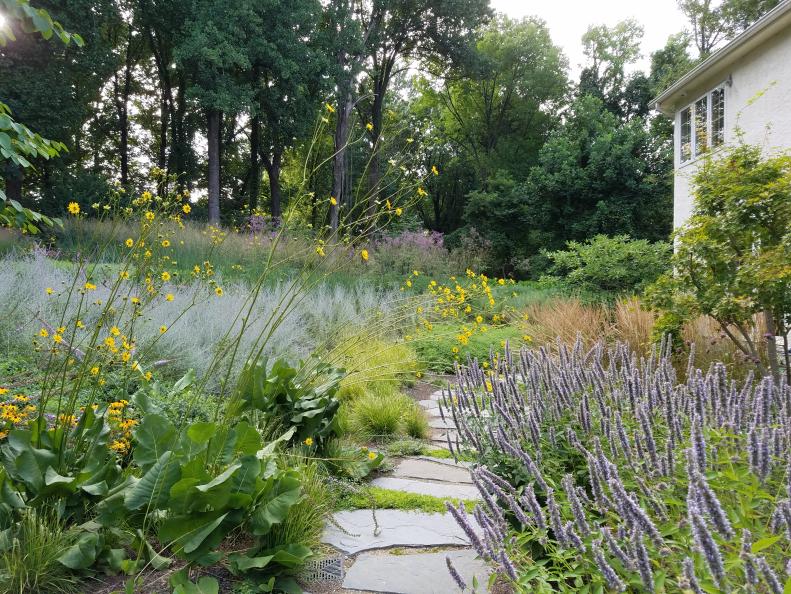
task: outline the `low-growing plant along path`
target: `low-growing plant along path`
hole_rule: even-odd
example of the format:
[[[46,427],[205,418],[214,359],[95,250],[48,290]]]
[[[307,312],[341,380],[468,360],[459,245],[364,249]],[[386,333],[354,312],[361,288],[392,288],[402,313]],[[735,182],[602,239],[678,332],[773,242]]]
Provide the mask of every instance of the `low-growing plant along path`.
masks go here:
[[[345,592],[379,592],[413,594],[442,594],[462,591],[448,568],[449,562],[459,580],[466,585],[465,591],[471,591],[475,583],[478,591],[485,590],[490,569],[471,548],[469,537],[450,514],[397,510],[360,510],[337,512],[324,534],[323,541],[347,556],[351,564],[347,569],[342,585]],[[479,495],[471,480],[468,463],[425,456],[411,456],[400,459],[391,475],[374,479],[372,485],[380,488],[433,496],[446,501],[477,499]],[[441,420],[438,407],[428,405],[426,409],[431,420]]]

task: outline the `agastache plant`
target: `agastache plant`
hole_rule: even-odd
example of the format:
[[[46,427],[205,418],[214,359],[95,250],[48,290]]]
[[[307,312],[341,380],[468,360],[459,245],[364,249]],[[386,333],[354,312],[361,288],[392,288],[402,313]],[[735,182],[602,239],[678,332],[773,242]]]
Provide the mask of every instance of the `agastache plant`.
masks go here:
[[[523,575],[536,575],[535,556],[546,550],[543,579],[562,584],[563,569],[553,564],[558,554],[573,564],[574,574],[613,590],[637,587],[650,592],[655,575],[677,576],[664,582],[666,592],[745,590],[761,582],[768,591],[775,591],[791,551],[791,386],[781,380],[730,377],[728,367],[716,362],[703,371],[694,366],[694,348],[680,378],[669,340],[665,339],[640,358],[624,344],[594,343],[588,350],[579,338],[575,344],[510,351],[491,356],[487,366],[473,360],[458,368],[452,398],[443,399],[444,415],[456,425],[455,455],[474,455],[478,460],[472,475],[482,497],[474,515],[480,528],[472,544],[481,556],[498,566],[502,576],[530,588]],[[454,517],[468,532],[470,518],[453,508]],[[753,551],[753,543],[761,542],[760,555]]]

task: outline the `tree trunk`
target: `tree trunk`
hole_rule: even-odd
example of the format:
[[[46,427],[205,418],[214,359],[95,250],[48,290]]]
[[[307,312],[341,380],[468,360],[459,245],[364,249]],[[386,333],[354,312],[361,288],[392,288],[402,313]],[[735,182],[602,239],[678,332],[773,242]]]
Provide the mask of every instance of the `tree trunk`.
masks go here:
[[[274,147],[271,159],[265,158],[264,162],[266,166],[269,180],[271,199],[271,211],[273,222],[276,226],[280,224],[280,220],[282,216],[282,197],[280,183],[280,175],[282,163],[282,148]]]
[[[260,120],[260,116],[256,116],[252,118],[251,126],[250,145],[250,170],[249,193],[249,205],[251,210],[257,209],[260,192],[261,174],[261,166],[259,154],[261,149]]]
[[[17,166],[9,164],[6,167],[4,172],[5,192],[7,199],[16,201],[22,203],[22,187],[24,175],[23,171]]]
[[[121,185],[126,188],[129,181],[129,165],[128,142],[129,130],[128,119],[128,109],[129,99],[131,92],[133,63],[131,46],[132,42],[131,37],[127,42],[125,61],[124,79],[120,98],[118,102],[119,111],[118,115],[120,134],[120,144],[119,148],[121,163]]]
[[[774,317],[770,311],[766,310],[763,314],[766,327],[767,356],[771,373],[775,380],[780,380],[780,372],[777,348],[776,336],[777,332]]]
[[[372,148],[371,161],[369,167],[369,186],[368,207],[368,215],[372,217],[376,214],[381,181],[381,175],[380,142],[382,130],[384,99],[384,94],[385,90],[377,82],[374,92],[371,117],[372,130],[370,135],[372,143]]]
[[[339,102],[337,116],[334,144],[333,174],[332,197],[335,197],[336,204],[330,206],[330,226],[334,235],[337,231],[339,226],[339,208],[342,203],[350,205],[351,197],[345,195],[345,185],[347,171],[346,162],[350,129],[353,101],[351,93],[347,93]]]
[[[221,111],[214,109],[210,109],[207,114],[208,165],[208,220],[209,224],[217,226],[220,222],[220,145]]]

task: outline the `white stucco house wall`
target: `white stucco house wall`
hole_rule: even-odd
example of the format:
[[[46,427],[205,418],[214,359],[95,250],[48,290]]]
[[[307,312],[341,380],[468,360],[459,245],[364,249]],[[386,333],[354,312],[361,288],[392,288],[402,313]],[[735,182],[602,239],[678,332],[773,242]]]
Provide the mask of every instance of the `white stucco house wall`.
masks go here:
[[[727,45],[717,51],[680,79],[654,100],[656,109],[674,119],[674,228],[682,225],[692,213],[691,179],[703,154],[736,141],[736,130],[740,130],[746,143],[760,145],[768,152],[791,149],[791,0],[786,0],[765,15]]]

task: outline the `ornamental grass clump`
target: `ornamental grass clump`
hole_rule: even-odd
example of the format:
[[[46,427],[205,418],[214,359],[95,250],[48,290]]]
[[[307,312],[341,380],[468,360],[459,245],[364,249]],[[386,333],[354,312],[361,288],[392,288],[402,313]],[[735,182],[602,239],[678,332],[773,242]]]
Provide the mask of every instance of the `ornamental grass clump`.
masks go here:
[[[654,347],[649,356],[640,358],[621,342],[609,348],[599,341],[586,351],[580,338],[570,347],[558,341],[556,348],[509,350],[485,367],[477,359],[458,369],[455,387],[444,394],[441,405],[444,417],[453,419],[460,437],[450,444],[454,455],[475,453],[479,464],[472,473],[483,500],[471,518],[462,507],[451,510],[480,555],[498,565],[502,575],[520,591],[602,591],[728,592],[733,591],[782,592],[791,588],[791,398],[791,386],[770,376],[733,380],[723,364],[715,363],[703,372],[690,360],[685,378],[680,378],[673,364],[669,339]]]

